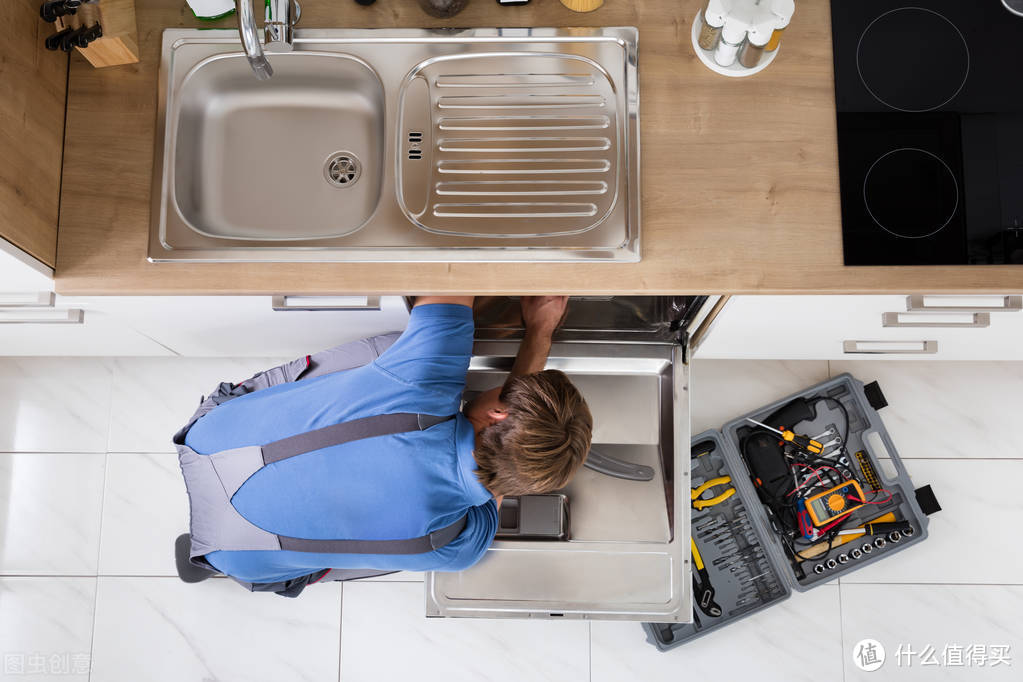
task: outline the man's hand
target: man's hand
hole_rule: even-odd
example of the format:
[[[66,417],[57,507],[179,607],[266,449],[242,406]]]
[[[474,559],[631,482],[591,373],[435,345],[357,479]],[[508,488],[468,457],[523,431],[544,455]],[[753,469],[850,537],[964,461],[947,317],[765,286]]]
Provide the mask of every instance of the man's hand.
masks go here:
[[[522,316],[526,329],[524,338],[510,373],[510,377],[527,375],[543,370],[550,351],[553,333],[560,324],[565,315],[568,297],[562,296],[531,296],[521,298]]]
[[[526,296],[521,299],[522,316],[527,334],[533,333],[551,337],[565,317],[568,300],[568,296]]]

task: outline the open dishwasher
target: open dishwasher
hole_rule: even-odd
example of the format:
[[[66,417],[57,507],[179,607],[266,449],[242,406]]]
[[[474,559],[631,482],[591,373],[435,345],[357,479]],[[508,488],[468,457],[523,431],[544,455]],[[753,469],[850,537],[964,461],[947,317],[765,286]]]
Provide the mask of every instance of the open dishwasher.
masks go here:
[[[565,532],[551,539],[520,539],[499,534],[482,559],[468,570],[453,573],[431,572],[426,575],[426,610],[428,616],[610,619],[683,623],[691,622],[689,466],[690,433],[687,353],[692,330],[707,316],[712,302],[703,296],[675,297],[572,297],[562,326],[555,336],[547,367],[566,372],[585,397],[595,420],[590,461],[561,492],[568,507]],[[475,302],[476,340],[466,386],[467,396],[502,384],[514,360],[524,331],[517,297],[483,297]]]

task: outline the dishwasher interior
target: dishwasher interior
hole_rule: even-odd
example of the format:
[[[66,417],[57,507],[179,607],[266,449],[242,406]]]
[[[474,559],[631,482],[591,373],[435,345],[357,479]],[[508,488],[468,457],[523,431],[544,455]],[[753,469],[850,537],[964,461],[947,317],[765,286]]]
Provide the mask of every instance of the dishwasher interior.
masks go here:
[[[427,616],[581,618],[676,622],[691,622],[689,503],[675,505],[677,499],[689,501],[689,419],[688,367],[685,361],[687,326],[706,302],[702,297],[592,297],[571,300],[564,324],[555,337],[547,368],[566,372],[585,397],[595,420],[591,456],[600,462],[583,468],[561,493],[567,498],[569,528],[562,539],[496,539],[481,561],[463,572],[427,574],[426,583]],[[523,331],[517,300],[510,296],[478,299],[476,308],[477,338],[466,386],[466,396],[501,385],[513,363]],[[621,477],[606,472],[613,470],[646,471],[647,475]]]

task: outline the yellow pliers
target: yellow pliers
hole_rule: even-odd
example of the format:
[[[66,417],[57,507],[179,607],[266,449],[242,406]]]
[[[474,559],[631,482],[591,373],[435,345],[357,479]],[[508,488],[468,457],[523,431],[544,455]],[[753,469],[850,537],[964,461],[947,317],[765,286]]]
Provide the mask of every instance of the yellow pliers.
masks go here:
[[[735,494],[735,487],[730,487],[719,494],[709,499],[703,499],[702,495],[712,488],[719,485],[726,485],[731,483],[731,477],[726,475],[708,480],[696,488],[691,489],[691,493],[692,507],[698,511],[719,504]]]

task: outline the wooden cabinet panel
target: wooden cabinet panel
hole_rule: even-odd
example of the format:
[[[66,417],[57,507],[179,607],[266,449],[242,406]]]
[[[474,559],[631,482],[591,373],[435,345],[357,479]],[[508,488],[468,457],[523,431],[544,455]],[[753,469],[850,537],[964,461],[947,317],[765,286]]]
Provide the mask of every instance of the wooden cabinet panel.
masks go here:
[[[52,268],[56,260],[57,229],[69,57],[64,53],[47,51],[44,46],[44,38],[55,29],[39,18],[39,0],[5,0],[0,6],[0,235]]]

